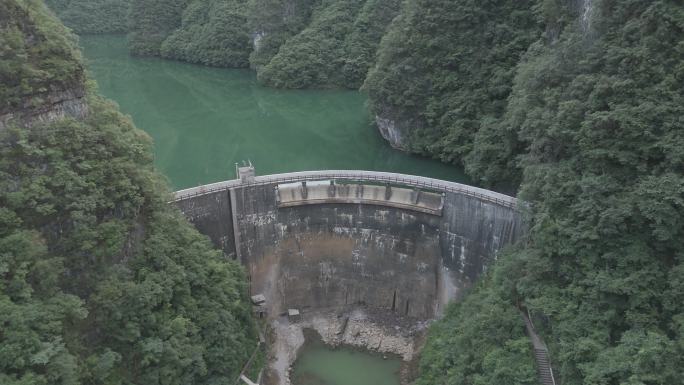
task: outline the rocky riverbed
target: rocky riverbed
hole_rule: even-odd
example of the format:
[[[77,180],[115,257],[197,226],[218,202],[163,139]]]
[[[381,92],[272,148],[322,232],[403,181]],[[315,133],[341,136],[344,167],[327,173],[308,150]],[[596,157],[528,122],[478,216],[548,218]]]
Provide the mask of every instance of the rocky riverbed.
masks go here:
[[[306,341],[304,329],[313,329],[327,345],[334,346],[345,345],[380,353],[397,355],[401,357],[404,363],[402,370],[402,383],[407,382],[406,378],[421,346],[429,321],[420,321],[384,312],[375,311],[364,308],[353,308],[345,311],[329,310],[303,311],[299,321],[293,323],[284,316],[274,319],[271,323],[273,338],[270,354],[270,362],[264,381],[265,385],[290,385],[290,370],[297,357],[297,353]]]

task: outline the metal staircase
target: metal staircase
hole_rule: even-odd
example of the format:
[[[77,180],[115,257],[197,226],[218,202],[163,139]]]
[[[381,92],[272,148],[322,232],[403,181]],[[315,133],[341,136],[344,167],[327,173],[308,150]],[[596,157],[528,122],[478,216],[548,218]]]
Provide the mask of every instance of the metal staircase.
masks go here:
[[[541,385],[556,385],[556,383],[550,362],[548,350],[546,346],[542,341],[540,336],[536,332],[528,314],[522,310],[520,310],[521,315],[525,322],[527,333],[533,345],[538,377]]]
[[[555,381],[549,360],[548,351],[544,349],[538,349],[534,348],[535,359],[537,364],[537,372],[541,385],[555,385]]]

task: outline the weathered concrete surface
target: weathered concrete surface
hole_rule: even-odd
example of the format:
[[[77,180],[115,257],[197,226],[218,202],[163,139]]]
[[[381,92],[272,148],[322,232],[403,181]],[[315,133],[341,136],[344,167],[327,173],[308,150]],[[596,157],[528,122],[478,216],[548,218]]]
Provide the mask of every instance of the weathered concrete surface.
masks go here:
[[[361,181],[373,183],[388,183],[398,186],[407,186],[444,192],[453,192],[507,207],[515,208],[517,204],[517,199],[497,192],[453,182],[418,176],[385,172],[354,170],[324,170],[320,171],[306,171],[249,177],[244,180],[234,179],[186,189],[176,192],[174,202],[186,199],[192,199],[199,195],[240,187],[246,183],[252,185],[258,185],[307,181],[335,180],[340,181]]]
[[[441,303],[445,303],[460,296],[460,289],[471,285],[486,269],[495,259],[497,254],[503,247],[516,241],[525,231],[522,215],[519,211],[507,207],[476,199],[456,193],[446,193],[443,212],[443,219],[440,224],[440,247],[444,284],[456,285],[447,292],[441,292],[447,297],[442,299]]]
[[[221,248],[225,254],[233,258],[236,256],[235,249],[235,241],[233,225],[233,212],[231,208],[230,191],[219,191],[213,193],[197,196],[192,199],[181,200],[176,203],[180,209],[188,219],[201,233],[207,235],[213,241],[216,246]]]
[[[514,198],[454,183],[393,174],[358,172],[358,179],[374,181],[353,183],[347,192],[330,194],[330,175],[341,175],[346,183],[355,178],[352,173],[335,171],[274,176],[257,177],[250,183],[228,182],[179,192],[177,204],[200,231],[206,234],[229,255],[239,258],[249,271],[252,294],[262,293],[266,296],[269,315],[275,317],[290,308],[309,310],[324,308],[339,308],[357,304],[423,320],[439,315],[448,301],[458,298],[462,290],[472,284],[493,260],[501,249],[519,238],[525,229]],[[416,186],[429,186],[417,195],[426,197],[425,208],[413,203]],[[384,185],[374,178],[391,175],[395,182],[388,196]],[[307,192],[303,193],[301,181],[307,181]],[[391,205],[393,198],[407,206]],[[347,199],[358,195],[362,200]],[[442,208],[436,216],[436,207]]]
[[[278,207],[290,207],[313,204],[356,204],[385,206],[442,216],[443,201],[442,194],[426,192],[416,189],[410,189],[393,187],[388,184],[384,186],[361,184],[337,184],[333,180],[328,181],[303,182],[280,184],[276,187],[277,191]]]

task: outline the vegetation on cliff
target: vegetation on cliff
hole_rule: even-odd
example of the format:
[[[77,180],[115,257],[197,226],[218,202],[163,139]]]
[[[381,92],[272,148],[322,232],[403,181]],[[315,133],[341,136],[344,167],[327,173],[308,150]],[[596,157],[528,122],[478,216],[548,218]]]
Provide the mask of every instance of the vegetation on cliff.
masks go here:
[[[35,108],[46,102],[45,98],[48,94],[82,86],[85,76],[79,53],[74,47],[74,39],[61,24],[45,12],[40,1],[34,0],[25,0],[21,1],[0,1],[0,116],[21,109]],[[29,18],[36,22],[28,22]]]
[[[46,4],[57,14],[64,24],[73,30],[77,33],[126,33],[128,26],[128,14],[131,0],[45,0]]]
[[[89,92],[89,115],[83,120],[65,118],[31,128],[12,126],[0,132],[0,355],[0,384],[211,384],[232,382],[248,357],[256,339],[246,295],[246,281],[241,267],[213,249],[208,240],[196,232],[169,203],[166,183],[152,167],[151,141],[110,103]],[[61,52],[75,52],[71,41],[38,0],[3,0],[0,6],[12,11],[11,24],[1,24],[0,41],[15,43],[2,57],[13,57],[11,68],[2,62],[3,73],[17,77],[31,70],[35,56],[22,54],[21,47],[37,40],[53,51],[57,63]],[[27,96],[27,89],[12,87],[3,91],[13,99]],[[72,68],[82,68],[74,56],[69,56]],[[33,33],[47,28],[52,33],[40,35]],[[48,86],[51,68],[44,67]],[[58,70],[53,72],[54,79],[60,79]]]
[[[247,18],[244,1],[236,0],[227,1],[223,0],[214,0],[210,1],[194,1],[189,3],[183,14],[181,26],[176,30],[162,43],[161,50],[162,57],[215,66],[233,67],[237,68],[249,66],[249,57],[252,46],[250,33],[246,27]]]
[[[330,1],[325,0],[314,11],[309,25],[301,32],[285,42],[271,61],[258,71],[258,79],[266,85],[281,88],[342,87],[351,88],[359,88],[375,58],[375,52],[387,26],[397,12],[399,1],[358,0]]]
[[[444,162],[459,163],[473,151],[473,141],[480,128],[499,118],[505,110],[513,82],[516,66],[531,43],[537,39],[543,29],[533,10],[534,0],[517,1],[501,0],[484,2],[476,0],[420,0],[404,3],[400,16],[395,20],[380,47],[377,62],[368,76],[365,86],[369,94],[371,110],[374,114],[393,121],[404,134],[406,148],[411,151],[439,158]]]
[[[387,27],[398,11],[400,1],[356,0],[333,1],[329,0],[214,0],[210,1],[152,0],[133,0],[131,18],[130,49],[134,54],[152,55],[215,66],[256,68],[260,81],[270,86],[288,88],[321,87],[336,87],[359,88],[375,58],[375,51]]]
[[[258,70],[263,66],[269,63],[278,52],[280,48],[287,40],[301,32],[309,23],[314,6],[321,0],[249,0],[247,5],[248,27],[254,34],[254,49],[250,56],[250,65]]]
[[[499,268],[496,273],[479,283],[473,292],[466,296],[463,301],[449,306],[446,313],[442,319],[431,325],[427,343],[421,354],[420,373],[415,385],[454,384],[502,384],[537,385],[538,381],[533,360],[532,348],[519,312],[513,304],[509,302],[506,293],[497,291],[499,282],[507,272]]]
[[[182,24],[183,12],[187,5],[188,0],[131,0],[130,23],[128,36],[129,48],[132,54],[143,56],[160,56],[162,43]]]
[[[681,384],[680,368],[684,365],[684,243],[684,126],[684,10],[677,1],[604,1],[585,4],[590,8],[577,8],[574,2],[544,1],[547,35],[532,45],[518,67],[507,107],[499,122],[493,121],[477,135],[474,148],[481,165],[497,176],[513,175],[521,177],[521,197],[531,203],[532,228],[528,240],[516,250],[500,258],[498,269],[506,272],[505,279],[489,281],[485,290],[503,293],[510,304],[524,304],[531,311],[550,348],[555,371],[565,384]],[[465,340],[454,344],[429,343],[425,357],[459,353],[479,343],[479,335],[445,333]],[[457,317],[476,317],[499,308],[469,305],[467,301],[455,311]],[[466,371],[451,360],[446,377],[458,384]],[[444,373],[444,367],[433,367],[426,357],[423,375],[428,379]],[[475,371],[484,375],[488,370],[483,359]],[[505,345],[515,341],[513,332]]]

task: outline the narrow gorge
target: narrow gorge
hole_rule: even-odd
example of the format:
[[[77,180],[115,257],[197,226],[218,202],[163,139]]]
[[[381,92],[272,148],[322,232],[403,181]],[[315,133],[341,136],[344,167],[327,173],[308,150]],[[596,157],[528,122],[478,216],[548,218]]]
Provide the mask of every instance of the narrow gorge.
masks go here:
[[[240,383],[268,385],[422,385],[451,384],[680,385],[684,357],[684,6],[677,0],[0,0],[0,383],[11,385],[207,385]]]

